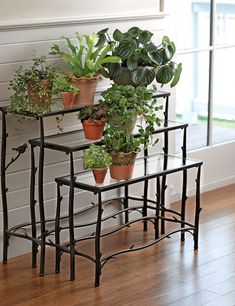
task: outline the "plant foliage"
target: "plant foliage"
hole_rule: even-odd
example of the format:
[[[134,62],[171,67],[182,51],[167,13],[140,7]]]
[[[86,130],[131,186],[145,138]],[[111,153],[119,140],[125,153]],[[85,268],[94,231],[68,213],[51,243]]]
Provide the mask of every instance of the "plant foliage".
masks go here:
[[[112,53],[113,56],[117,56],[121,58],[121,63],[110,63],[106,64],[110,78],[115,80],[121,73],[125,66],[130,72],[133,83],[137,85],[147,85],[152,83],[154,79],[162,85],[170,82],[171,87],[175,86],[179,81],[182,69],[182,64],[176,64],[172,59],[175,53],[176,49],[174,42],[170,40],[168,36],[163,37],[160,45],[157,45],[152,41],[153,33],[147,30],[143,30],[137,27],[132,27],[126,32],[121,32],[118,28],[114,31],[111,39],[108,33],[108,28],[101,30],[98,34],[100,43],[106,41],[115,46],[115,48]]]
[[[63,36],[67,44],[68,51],[62,51],[59,45],[55,44],[52,46],[50,54],[58,55],[65,60],[75,76],[78,78],[83,77],[87,77],[89,78],[99,73],[105,73],[104,65],[110,63],[118,63],[122,60],[117,56],[110,56],[110,52],[114,51],[114,43],[108,43],[104,41],[101,45],[101,43],[97,46],[98,39],[98,35],[94,33],[87,35],[83,35],[83,36],[76,32],[76,41],[74,44],[70,38]]]
[[[112,161],[112,158],[102,146],[94,145],[96,144],[91,144],[89,148],[86,151],[83,158],[84,162],[84,165],[86,169],[99,168],[107,168],[111,165]]]

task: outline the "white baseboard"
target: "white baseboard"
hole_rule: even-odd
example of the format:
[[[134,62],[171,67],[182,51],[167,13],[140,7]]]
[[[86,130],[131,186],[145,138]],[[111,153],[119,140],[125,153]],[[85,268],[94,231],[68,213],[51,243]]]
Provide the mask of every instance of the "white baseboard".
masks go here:
[[[201,193],[207,192],[209,191],[233,184],[235,184],[235,176],[233,176],[229,177],[223,178],[219,180],[206,183],[204,183],[201,187]],[[170,202],[174,202],[180,200],[181,196],[181,191],[177,191],[177,192],[171,194],[170,197]],[[187,190],[187,194],[188,196],[192,196],[195,195],[195,187],[192,187]]]

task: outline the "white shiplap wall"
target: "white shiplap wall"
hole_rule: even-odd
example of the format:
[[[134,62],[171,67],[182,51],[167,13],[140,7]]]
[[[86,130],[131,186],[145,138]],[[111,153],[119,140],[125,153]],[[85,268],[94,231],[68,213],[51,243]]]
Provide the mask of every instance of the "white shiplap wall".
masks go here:
[[[0,105],[8,104],[10,94],[8,90],[9,81],[13,78],[14,71],[21,65],[26,67],[32,63],[31,60],[33,56],[47,55],[53,43],[62,44],[61,35],[73,37],[76,31],[82,34],[87,34],[108,27],[111,33],[114,29],[126,30],[133,26],[137,26],[151,30],[160,38],[163,34],[164,22],[164,14],[147,13],[133,15],[105,17],[100,16],[96,18],[72,18],[51,20],[46,20],[38,22],[28,22],[19,24],[10,22],[5,22],[5,24],[0,24]],[[28,149],[27,151],[14,165],[9,168],[7,176],[7,185],[9,189],[8,195],[9,221],[9,226],[29,220],[29,189],[30,167],[30,153]],[[56,199],[56,187],[54,181],[55,177],[67,174],[69,170],[69,166],[68,159],[65,154],[47,150],[45,157],[45,174],[44,179],[45,201],[45,205],[47,216],[54,216]],[[19,122],[15,116],[9,116],[7,123],[9,134],[7,148],[7,162],[15,155],[10,149],[28,141],[27,140],[38,136],[38,123],[35,121],[25,121]],[[19,254],[30,251],[30,243],[20,239],[10,238],[9,256],[13,257]],[[66,115],[63,121],[64,131],[74,129],[80,125],[75,116],[76,115]],[[56,123],[54,118],[51,118],[46,121],[46,134],[51,134],[56,133]],[[79,201],[78,205],[82,207],[92,199],[91,195],[81,191],[79,195]],[[61,60],[48,55],[48,62],[55,65],[59,68],[63,69],[64,65]],[[0,259],[2,255],[2,207],[0,201]],[[81,153],[76,154],[76,170],[80,170],[82,166],[81,159]],[[99,86],[98,91],[103,90],[109,84],[106,79]],[[67,191],[65,187],[62,194],[67,195]],[[89,218],[92,216],[88,215],[83,218]],[[75,199],[78,199],[78,193]]]

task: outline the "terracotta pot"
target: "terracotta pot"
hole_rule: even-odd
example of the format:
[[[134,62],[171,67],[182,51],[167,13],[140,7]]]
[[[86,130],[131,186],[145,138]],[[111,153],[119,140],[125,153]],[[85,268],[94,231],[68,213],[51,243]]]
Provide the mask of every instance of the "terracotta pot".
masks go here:
[[[65,110],[66,109],[72,108],[76,94],[77,93],[69,92],[62,92],[60,93],[61,95]]]
[[[131,178],[133,173],[134,165],[135,164],[131,164],[129,165],[122,165],[116,166],[114,165],[110,166],[110,175],[113,179],[120,180],[126,180]]]
[[[98,184],[102,184],[103,183],[107,172],[107,168],[95,168],[93,169],[92,170],[96,183]]]
[[[49,107],[51,103],[51,96],[52,82],[46,79],[44,80],[42,80],[37,83],[31,82],[28,83],[27,88],[28,98],[31,103],[37,105],[41,107],[49,108]]]
[[[100,119],[102,120],[83,120],[82,123],[84,132],[86,139],[91,140],[98,140],[102,138],[105,124],[105,120]]]
[[[82,77],[80,78],[72,77],[72,81],[74,85],[78,88],[79,88],[79,93],[77,93],[77,94],[74,101],[74,105],[82,107],[88,105],[90,105],[94,103],[94,98],[96,90],[97,83],[100,78],[100,75],[98,75],[90,78]]]
[[[116,153],[109,152],[112,157],[112,164],[110,167],[110,175],[113,179],[122,180],[126,180],[131,178],[133,173],[134,165],[136,157],[138,153],[139,152],[135,152],[123,153],[122,152],[115,154]]]

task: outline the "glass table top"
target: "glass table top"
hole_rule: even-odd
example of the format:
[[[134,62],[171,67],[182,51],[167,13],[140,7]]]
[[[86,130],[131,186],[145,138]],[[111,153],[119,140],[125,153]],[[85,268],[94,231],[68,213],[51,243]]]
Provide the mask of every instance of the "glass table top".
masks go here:
[[[86,148],[92,143],[97,143],[100,141],[90,141],[84,138],[84,135],[83,130],[78,130],[74,131],[50,136],[46,136],[44,139],[44,143],[46,148],[68,152],[72,152],[85,149]],[[167,125],[164,125],[164,121],[162,121],[160,126],[156,126],[156,128],[154,134],[157,134],[162,132],[181,128],[187,127],[187,124],[172,121],[168,121]],[[40,146],[41,141],[40,138],[38,138],[30,140],[30,143],[36,146]],[[137,123],[135,129],[133,133],[134,135],[138,135],[138,129],[137,125],[141,123],[137,121]]]
[[[109,190],[129,184],[129,185],[135,183],[156,177],[176,172],[195,167],[201,166],[203,162],[190,159],[186,159],[183,161],[182,157],[179,157],[161,154],[157,154],[155,155],[144,158],[137,159],[134,166],[134,169],[132,178],[128,180],[123,180],[119,181],[111,178],[108,170],[105,180],[103,184],[96,184],[92,172],[88,171],[83,173],[75,174],[76,178],[75,187],[96,192],[102,191]],[[68,186],[70,182],[70,175],[55,179]]]

